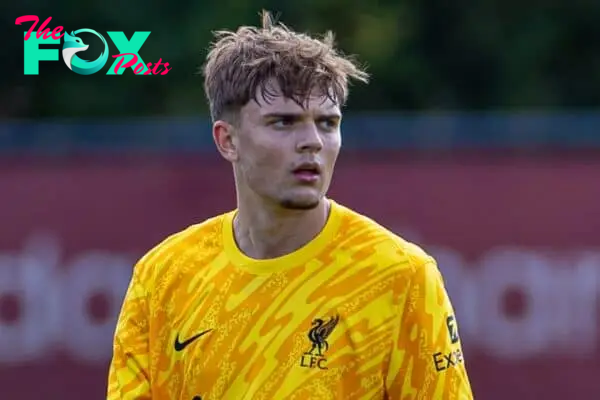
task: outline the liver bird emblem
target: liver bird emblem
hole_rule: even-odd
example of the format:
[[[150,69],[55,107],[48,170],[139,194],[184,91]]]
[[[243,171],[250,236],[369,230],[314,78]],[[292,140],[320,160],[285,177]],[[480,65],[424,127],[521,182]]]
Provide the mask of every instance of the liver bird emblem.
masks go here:
[[[339,321],[339,315],[336,315],[327,321],[319,318],[313,320],[312,325],[313,326],[308,333],[308,337],[312,344],[311,350],[305,353],[312,356],[316,350],[318,356],[322,357],[324,352],[326,352],[329,348],[329,344],[327,340]]]

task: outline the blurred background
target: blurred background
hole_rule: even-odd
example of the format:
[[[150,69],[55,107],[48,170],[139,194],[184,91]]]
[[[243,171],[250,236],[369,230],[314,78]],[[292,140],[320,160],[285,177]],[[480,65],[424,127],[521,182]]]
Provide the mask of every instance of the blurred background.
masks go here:
[[[201,79],[198,75],[213,30],[257,23],[260,8],[274,10],[291,27],[316,34],[332,28],[344,53],[357,54],[374,76],[370,85],[353,87],[343,125],[344,147],[330,197],[372,217],[399,234],[422,245],[437,258],[456,309],[472,384],[477,399],[597,399],[600,385],[600,1],[560,1],[549,4],[508,0],[470,1],[315,0],[265,1],[261,0],[84,2],[31,0],[0,5],[2,34],[0,120],[0,399],[103,399],[115,320],[136,259],[165,236],[235,206],[230,166],[219,158],[213,146]],[[105,32],[122,30],[129,39],[136,30],[152,32],[138,53],[146,63],[161,59],[173,68],[167,75],[135,76],[130,68],[121,75],[106,76],[113,57],[100,72],[85,77],[69,70],[62,60],[40,62],[38,75],[24,75],[24,33],[32,24],[15,25],[16,17],[37,14],[42,22],[51,15],[48,27],[64,26],[67,31],[90,27],[107,37],[111,56],[119,52]],[[80,56],[92,60],[100,54],[99,39],[81,34],[91,48]]]

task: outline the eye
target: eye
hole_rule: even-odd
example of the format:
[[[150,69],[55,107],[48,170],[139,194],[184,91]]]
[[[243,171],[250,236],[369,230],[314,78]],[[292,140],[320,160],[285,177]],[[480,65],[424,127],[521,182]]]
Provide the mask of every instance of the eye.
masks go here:
[[[277,129],[285,129],[293,126],[296,122],[296,118],[292,117],[281,117],[270,121],[269,125]]]
[[[339,123],[339,118],[324,118],[317,121],[317,122],[320,128],[326,131],[330,131],[334,130],[338,127]]]

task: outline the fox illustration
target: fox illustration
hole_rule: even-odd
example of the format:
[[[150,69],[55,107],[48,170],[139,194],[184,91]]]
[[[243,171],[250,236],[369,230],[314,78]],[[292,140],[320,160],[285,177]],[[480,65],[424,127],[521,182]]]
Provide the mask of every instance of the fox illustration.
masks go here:
[[[83,42],[81,38],[77,37],[74,32],[69,33],[65,32],[64,37],[64,42],[62,52],[63,59],[68,68],[77,73],[85,75],[93,74],[101,69],[105,65],[108,58],[107,44],[103,37],[93,30],[83,29],[76,32],[86,32],[93,33],[99,37],[103,41],[105,48],[99,58],[93,61],[89,61],[83,60],[75,54],[86,50],[90,47]]]
[[[90,46],[83,43],[82,39],[72,34],[74,33],[69,34],[65,32],[63,49],[62,51],[63,59],[68,67],[72,70],[72,59],[75,54],[79,52],[87,50]]]

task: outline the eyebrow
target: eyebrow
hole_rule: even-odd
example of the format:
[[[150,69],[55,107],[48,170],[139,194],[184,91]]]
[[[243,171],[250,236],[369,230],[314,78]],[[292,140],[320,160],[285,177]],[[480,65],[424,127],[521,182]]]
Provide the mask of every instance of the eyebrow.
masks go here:
[[[288,118],[293,119],[301,118],[305,113],[281,112],[276,113],[267,113],[261,117],[265,119]],[[341,113],[324,113],[322,114],[318,114],[316,118],[323,119],[341,119]]]

